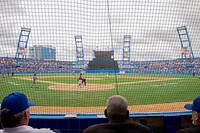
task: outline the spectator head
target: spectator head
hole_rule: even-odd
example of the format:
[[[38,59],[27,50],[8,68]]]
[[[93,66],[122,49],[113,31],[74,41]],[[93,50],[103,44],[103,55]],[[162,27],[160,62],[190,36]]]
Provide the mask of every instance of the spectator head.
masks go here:
[[[128,118],[129,114],[128,108],[128,104],[127,100],[123,97],[119,95],[116,95],[109,97],[106,104],[106,108],[104,112],[106,117],[107,117],[111,120],[126,120]]]
[[[192,110],[192,123],[195,125],[199,125],[200,123],[200,96],[199,96],[194,99],[192,104],[186,104],[184,107],[189,110]]]
[[[29,107],[32,106],[36,105],[28,101],[27,97],[22,93],[18,92],[13,92],[4,98],[1,104],[0,116],[0,120],[2,125],[4,128],[8,128],[15,127],[23,125],[28,125],[30,114],[30,112]]]

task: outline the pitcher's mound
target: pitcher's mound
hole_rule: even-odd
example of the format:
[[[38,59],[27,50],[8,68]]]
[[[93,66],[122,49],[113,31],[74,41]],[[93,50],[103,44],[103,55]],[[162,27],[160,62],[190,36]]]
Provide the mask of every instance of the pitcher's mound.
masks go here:
[[[61,90],[76,91],[84,91],[99,90],[104,90],[113,89],[114,87],[114,85],[112,84],[87,84],[87,86],[84,86],[80,87],[76,84],[57,84],[59,85],[54,85],[49,87],[49,89],[56,90]]]

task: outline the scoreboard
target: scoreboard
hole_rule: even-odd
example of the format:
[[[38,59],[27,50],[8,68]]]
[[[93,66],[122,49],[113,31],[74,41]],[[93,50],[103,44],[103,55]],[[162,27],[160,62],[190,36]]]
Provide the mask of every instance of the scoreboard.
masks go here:
[[[112,51],[95,51],[95,58],[112,58],[114,54],[114,52]]]

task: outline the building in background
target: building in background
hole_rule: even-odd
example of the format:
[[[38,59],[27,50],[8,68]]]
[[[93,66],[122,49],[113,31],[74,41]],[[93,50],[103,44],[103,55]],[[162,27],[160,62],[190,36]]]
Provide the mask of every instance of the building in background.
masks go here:
[[[38,60],[56,60],[56,48],[50,45],[35,45],[29,48],[29,55],[31,59]]]

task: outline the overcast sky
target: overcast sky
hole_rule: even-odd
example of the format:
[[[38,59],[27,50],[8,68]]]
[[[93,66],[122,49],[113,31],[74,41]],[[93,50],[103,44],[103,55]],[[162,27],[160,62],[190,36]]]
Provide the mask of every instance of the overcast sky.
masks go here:
[[[191,41],[195,58],[196,57],[200,57],[200,0],[109,0],[109,8],[111,25],[109,25],[108,5],[107,0],[0,0],[0,56],[7,56],[14,57],[15,54],[21,27],[31,28],[30,38],[28,43],[28,47],[35,45],[52,45],[56,47],[58,60],[76,60],[75,35],[82,35],[85,54],[85,59],[92,59],[92,51],[98,47],[98,50],[109,50],[114,49],[115,53],[115,59],[122,60],[123,38],[124,35],[131,35],[131,60],[148,60],[171,59],[181,58],[181,54],[180,47],[181,47],[176,28],[177,27],[186,25]],[[113,42],[111,42],[111,34],[112,32]]]

